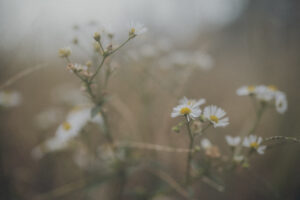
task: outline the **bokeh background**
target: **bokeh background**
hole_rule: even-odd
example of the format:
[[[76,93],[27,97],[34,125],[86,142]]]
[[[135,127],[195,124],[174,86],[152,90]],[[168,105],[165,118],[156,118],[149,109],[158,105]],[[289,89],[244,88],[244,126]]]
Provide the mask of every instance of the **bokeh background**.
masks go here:
[[[72,152],[66,151],[48,156],[40,160],[32,159],[31,152],[34,147],[53,135],[59,122],[45,132],[38,129],[36,123],[38,114],[46,110],[57,110],[56,118],[62,121],[70,107],[70,100],[82,101],[75,91],[80,92],[80,82],[64,68],[66,63],[57,56],[57,49],[68,45],[73,49],[72,58],[78,62],[86,62],[93,53],[93,33],[104,26],[111,26],[116,35],[116,43],[127,36],[126,24],[132,20],[141,22],[149,28],[148,32],[135,40],[115,55],[117,69],[107,89],[115,98],[114,106],[109,107],[111,130],[117,140],[130,140],[180,147],[187,147],[188,139],[184,133],[176,134],[171,129],[178,121],[170,118],[170,112],[182,96],[193,98],[206,98],[207,102],[218,105],[226,110],[230,119],[230,125],[223,129],[209,130],[209,138],[220,147],[225,155],[228,151],[224,139],[225,134],[238,135],[251,127],[255,116],[253,106],[248,98],[238,97],[235,93],[236,89],[242,85],[255,84],[273,84],[288,95],[289,111],[281,115],[270,109],[264,115],[256,134],[264,136],[278,135],[299,137],[300,99],[299,90],[300,36],[300,3],[296,0],[210,0],[174,1],[115,0],[111,1],[55,0],[51,1],[33,0],[24,1],[16,0],[1,0],[0,5],[0,85],[14,75],[25,69],[40,66],[44,66],[6,88],[19,91],[22,95],[22,104],[18,107],[1,109],[0,116],[0,199],[35,199],[57,187],[81,178],[85,175],[71,158]],[[242,172],[230,179],[225,192],[218,192],[204,184],[199,184],[195,192],[204,199],[300,199],[299,144],[279,145],[262,156],[253,158],[250,172]],[[180,154],[143,151],[146,157],[160,161],[177,180],[183,179],[186,155]],[[209,56],[207,67],[169,67],[174,57],[165,57],[174,50],[190,54],[200,51]],[[94,190],[87,198],[86,193],[79,191],[73,192],[56,199],[107,199],[106,194],[113,189],[107,185]],[[131,179],[128,188],[140,184],[145,190],[154,183],[151,177],[142,178],[138,176]],[[79,42],[76,46],[72,42],[75,37]],[[178,62],[185,58],[175,55]],[[182,199],[175,195],[169,199]],[[91,134],[90,138],[98,138],[95,134]]]

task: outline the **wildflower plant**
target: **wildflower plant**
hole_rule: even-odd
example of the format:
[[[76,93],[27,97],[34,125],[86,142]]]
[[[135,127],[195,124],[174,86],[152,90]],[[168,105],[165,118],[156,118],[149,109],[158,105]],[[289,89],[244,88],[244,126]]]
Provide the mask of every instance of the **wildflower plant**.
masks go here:
[[[37,117],[36,121],[44,130],[57,124],[54,135],[37,146],[32,151],[32,156],[36,159],[40,159],[49,153],[63,150],[69,147],[74,147],[73,158],[75,164],[89,176],[93,177],[87,182],[86,187],[104,182],[108,183],[112,180],[117,180],[120,186],[115,194],[117,199],[122,199],[127,181],[133,173],[141,169],[159,177],[160,181],[167,183],[167,187],[156,188],[153,194],[147,194],[144,190],[136,188],[127,193],[136,197],[151,198],[158,194],[166,195],[173,191],[177,192],[186,199],[198,199],[192,189],[193,184],[200,180],[220,192],[224,191],[226,187],[226,175],[234,173],[238,170],[251,167],[251,158],[256,155],[263,156],[269,149],[269,144],[277,140],[284,141],[300,142],[297,138],[278,136],[263,138],[256,131],[264,112],[269,108],[274,108],[280,114],[287,112],[288,104],[286,94],[273,85],[243,86],[236,90],[237,96],[248,96],[255,104],[256,117],[250,130],[242,134],[236,133],[221,135],[215,132],[222,129],[226,132],[226,127],[230,125],[229,116],[223,108],[215,105],[207,104],[205,98],[191,99],[185,97],[181,98],[171,111],[170,117],[179,119],[178,123],[171,129],[177,133],[176,138],[185,137],[189,140],[185,148],[168,147],[163,145],[129,141],[118,141],[111,132],[109,120],[110,110],[106,105],[110,103],[112,97],[107,89],[111,76],[116,69],[113,55],[135,38],[146,32],[147,28],[143,24],[137,23],[130,23],[125,33],[127,38],[116,46],[114,39],[116,35],[108,25],[104,32],[96,32],[90,37],[94,41],[92,48],[96,57],[89,57],[85,63],[75,63],[70,47],[64,47],[58,51],[58,55],[66,61],[66,69],[79,80],[82,86],[78,91],[83,91],[88,98],[83,98],[83,102],[76,102],[81,98],[75,95],[66,95],[70,97],[62,101],[69,101],[73,108],[68,111],[65,117],[58,118],[57,115],[62,115],[60,110],[48,111]],[[163,164],[157,162],[140,155],[138,149],[169,152],[174,153],[186,153],[186,159],[184,166],[183,181],[178,181],[166,172],[161,170]],[[190,54],[180,52],[170,53],[160,58],[171,57],[171,65],[184,65],[201,66],[206,69],[213,67],[213,62],[210,56],[198,51]],[[8,92],[0,90],[0,107],[10,107],[19,105],[22,101],[19,92]],[[85,134],[94,128],[106,139],[94,147],[84,144]],[[154,57],[160,55],[150,46],[146,46],[140,53],[145,54],[145,57]],[[228,151],[224,151],[214,138],[221,138],[228,147]],[[79,46],[79,38],[73,38],[73,44]],[[125,56],[130,57],[130,53],[126,52]],[[134,52],[133,55],[141,55]],[[75,140],[79,138],[83,140]]]

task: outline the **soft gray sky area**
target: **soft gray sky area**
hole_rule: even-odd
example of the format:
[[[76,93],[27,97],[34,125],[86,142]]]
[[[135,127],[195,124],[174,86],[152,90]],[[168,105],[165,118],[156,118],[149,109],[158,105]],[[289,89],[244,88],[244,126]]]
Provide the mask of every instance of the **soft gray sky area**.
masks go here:
[[[13,49],[25,42],[32,41],[43,50],[45,48],[52,51],[69,43],[70,39],[74,36],[74,32],[71,27],[75,24],[82,25],[87,37],[95,31],[96,26],[89,26],[88,23],[94,20],[98,24],[110,24],[120,37],[126,37],[127,31],[127,24],[131,21],[137,21],[146,25],[149,29],[149,34],[160,34],[173,37],[178,41],[189,38],[192,39],[201,32],[205,32],[221,28],[236,19],[246,6],[247,0],[191,0],[187,1],[177,0],[80,0],[7,0],[0,2],[0,29],[1,39],[0,44],[2,49],[6,50]]]

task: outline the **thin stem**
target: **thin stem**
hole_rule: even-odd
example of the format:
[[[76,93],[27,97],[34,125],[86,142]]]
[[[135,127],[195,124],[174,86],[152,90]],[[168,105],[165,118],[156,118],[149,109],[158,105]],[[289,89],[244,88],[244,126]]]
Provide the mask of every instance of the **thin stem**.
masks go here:
[[[110,52],[109,55],[110,55],[114,53],[122,47],[132,39],[133,39],[133,37],[129,37],[128,39],[115,49]]]
[[[186,177],[185,184],[188,185],[190,181],[190,172],[191,168],[192,154],[193,152],[191,151],[193,148],[194,138],[190,128],[190,121],[189,121],[187,116],[185,116],[186,120],[186,125],[188,132],[190,141],[189,146],[189,150],[191,150],[188,153],[187,163],[186,172]]]
[[[247,132],[243,134],[242,139],[243,139],[247,136],[254,133],[256,130],[261,119],[263,113],[266,107],[266,104],[265,103],[261,103],[261,104],[260,108],[256,111],[256,118],[253,126],[247,134]],[[242,148],[242,141],[237,147],[235,150],[234,155],[238,155],[241,152]]]
[[[256,113],[256,119],[252,128],[247,135],[253,134],[256,130],[261,119],[263,113],[266,107],[267,106],[263,103],[262,102],[261,106]]]
[[[104,111],[101,109],[101,111],[100,111],[103,118],[104,124],[104,133],[109,143],[112,145],[114,144],[114,140],[111,134],[110,135],[110,131],[108,127],[108,122],[107,117]]]
[[[103,65],[105,60],[106,60],[107,56],[108,55],[105,55],[102,60],[95,72],[91,77],[88,82],[90,84],[91,84],[94,78],[95,78],[99,71],[101,69]]]

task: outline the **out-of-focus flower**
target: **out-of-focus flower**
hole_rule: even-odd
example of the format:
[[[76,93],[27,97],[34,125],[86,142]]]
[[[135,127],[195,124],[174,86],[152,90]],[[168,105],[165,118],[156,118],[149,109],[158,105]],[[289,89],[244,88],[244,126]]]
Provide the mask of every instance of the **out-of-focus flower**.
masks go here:
[[[236,146],[241,142],[241,138],[239,136],[235,137],[233,137],[228,135],[226,136],[225,136],[227,144],[230,146],[236,147],[234,146]]]
[[[239,88],[236,93],[237,93],[237,95],[241,96],[245,96],[254,94],[255,92],[256,87],[254,86],[243,86]]]
[[[171,113],[171,117],[176,118],[174,117],[182,116],[186,116],[187,118],[187,120],[194,119],[200,116],[201,114],[201,109],[200,109],[198,104],[194,104],[194,105],[186,103],[183,103],[173,108],[173,112]]]
[[[266,146],[265,145],[261,145],[262,141],[263,141],[262,137],[260,137],[253,135],[249,135],[249,136],[245,138],[244,137],[243,146],[254,149],[255,150],[260,154],[264,154],[264,152],[266,148]]]
[[[21,94],[19,92],[13,91],[0,91],[0,108],[1,106],[6,107],[11,107],[18,106],[21,102],[22,101]]]
[[[200,106],[205,103],[206,103],[206,100],[202,98],[198,100],[193,99],[189,99],[185,97],[183,97],[183,98],[179,100],[180,105],[181,104],[185,104],[193,106]]]
[[[245,158],[244,156],[240,155],[234,155],[233,159],[234,161],[239,163],[243,161]]]
[[[93,37],[95,41],[100,42],[101,36],[99,32],[95,32]]]
[[[143,33],[147,32],[147,29],[143,24],[139,23],[131,22],[129,26],[129,36],[132,37],[143,34]]]
[[[277,112],[280,112],[278,113],[283,114],[285,111],[286,113],[287,107],[288,109],[288,104],[286,96],[283,92],[277,92],[275,96],[275,104]]]
[[[204,108],[204,110],[203,114],[205,119],[212,123],[215,128],[218,127],[224,127],[228,125],[229,123],[229,118],[227,117],[224,118],[224,117],[226,114],[226,112],[222,109],[214,105],[212,105]]]
[[[71,49],[68,47],[63,48],[59,49],[58,53],[60,57],[65,58],[69,57],[71,54]]]
[[[275,87],[271,86],[267,86],[261,85],[259,86],[257,86],[255,90],[256,98],[261,101],[268,102],[272,100],[275,96]]]
[[[79,73],[87,77],[92,76],[92,73],[89,72],[89,68],[88,66],[75,63],[75,64],[70,63],[67,65],[67,69],[71,72]]]
[[[209,139],[205,138],[201,140],[201,147],[205,149],[212,147],[212,144]]]
[[[248,95],[254,96],[256,99],[264,103],[267,103],[275,106],[278,113],[282,114],[287,110],[288,104],[286,96],[283,92],[278,90],[276,86],[271,85],[267,86],[263,85],[258,85],[260,86],[244,86],[238,89],[237,91],[237,95],[241,96]]]
[[[103,124],[103,119],[99,112],[95,117],[92,118],[91,111],[93,107],[91,106],[78,106],[70,112],[66,118],[66,120],[61,124],[60,125],[56,131],[55,136],[49,139],[41,146],[36,147],[33,151],[33,156],[40,157],[44,154],[39,155],[37,152],[41,152],[45,153],[51,151],[59,150],[62,149],[67,146],[68,142],[75,137],[79,135],[81,131],[85,126],[86,124],[90,122],[95,123],[101,125]]]
[[[205,154],[210,157],[215,158],[219,158],[221,156],[219,150],[219,148],[217,146],[213,145],[212,144],[207,138],[205,138],[201,140],[201,147],[205,150]]]

